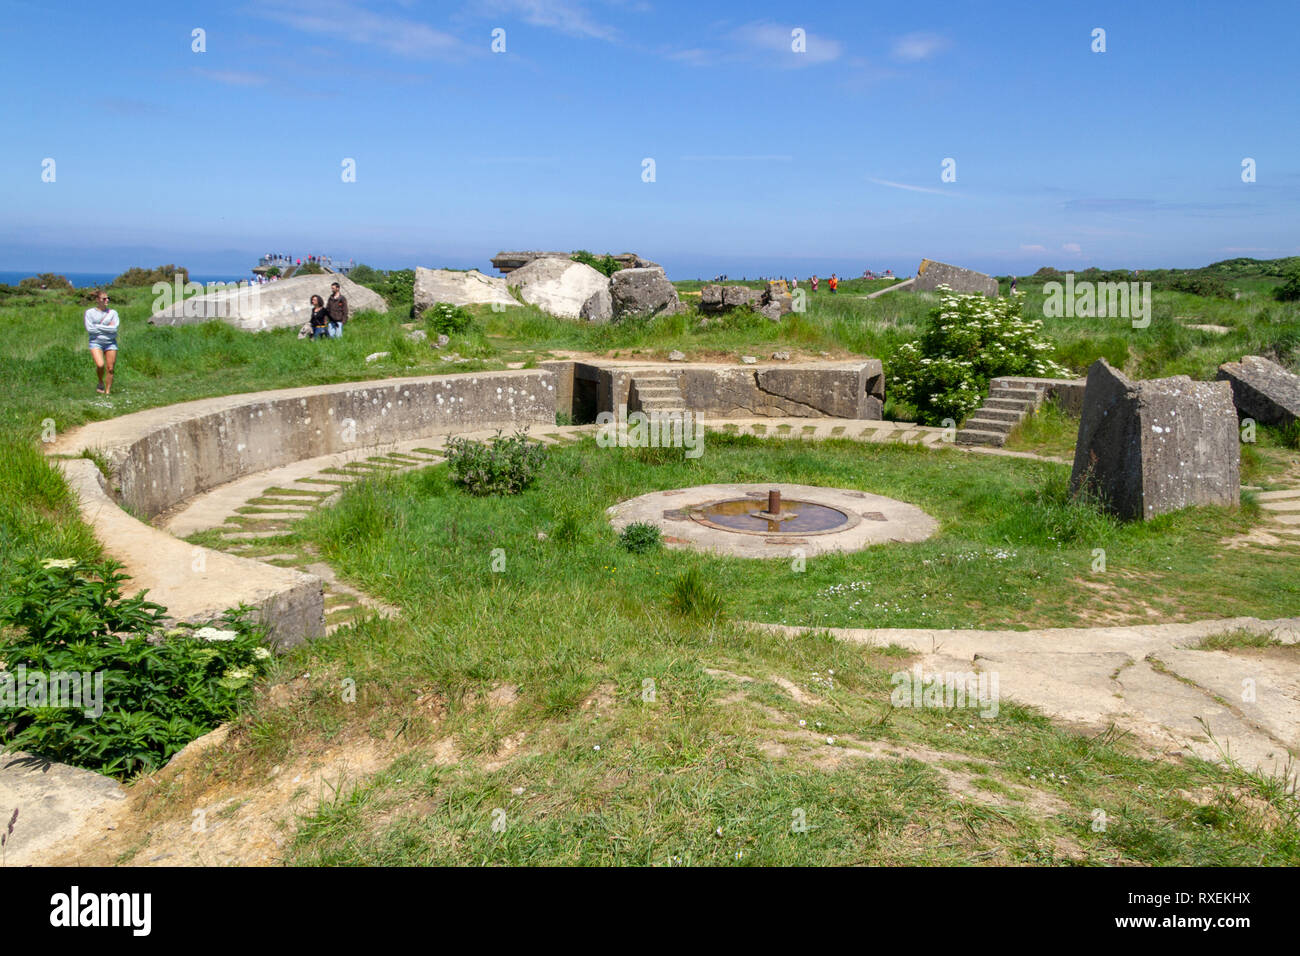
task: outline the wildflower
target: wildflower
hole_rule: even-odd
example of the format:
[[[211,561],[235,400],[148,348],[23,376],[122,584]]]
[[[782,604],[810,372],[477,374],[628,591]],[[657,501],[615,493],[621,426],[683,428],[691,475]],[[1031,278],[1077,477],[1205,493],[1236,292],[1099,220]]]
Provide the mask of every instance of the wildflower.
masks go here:
[[[270,651],[264,647],[258,647],[254,649],[253,654],[254,658],[258,660],[268,660],[271,656]]]
[[[70,568],[76,565],[77,561],[75,558],[59,559],[54,559],[45,559],[42,563],[43,567],[47,569],[54,568]]]
[[[232,641],[238,637],[238,632],[231,630],[222,630],[211,627],[204,627],[194,631],[194,636],[200,640],[213,641]]]

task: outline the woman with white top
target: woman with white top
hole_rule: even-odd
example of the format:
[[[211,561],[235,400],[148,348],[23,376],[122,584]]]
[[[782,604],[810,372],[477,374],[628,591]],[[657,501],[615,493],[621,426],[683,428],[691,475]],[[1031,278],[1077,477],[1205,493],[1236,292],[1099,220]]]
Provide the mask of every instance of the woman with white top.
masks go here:
[[[109,298],[106,292],[97,293],[97,305],[87,310],[84,316],[84,325],[89,337],[89,346],[96,368],[99,382],[96,391],[106,395],[111,394],[115,362],[118,348],[117,335],[120,324],[118,313],[109,307]]]

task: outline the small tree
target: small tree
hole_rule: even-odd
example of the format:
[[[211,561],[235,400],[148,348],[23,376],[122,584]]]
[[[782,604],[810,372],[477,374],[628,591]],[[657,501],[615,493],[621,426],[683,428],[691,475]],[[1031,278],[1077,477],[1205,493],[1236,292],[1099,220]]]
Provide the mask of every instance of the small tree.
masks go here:
[[[896,398],[913,406],[921,424],[940,425],[947,418],[959,423],[978,407],[991,379],[1000,376],[1065,377],[1069,372],[1046,356],[1053,346],[1041,337],[1042,321],[1022,317],[1022,295],[991,299],[981,294],[961,294],[940,286],[941,305],[931,311],[921,339],[901,345],[890,360],[891,388]]]
[[[1283,284],[1276,288],[1274,292],[1274,298],[1280,302],[1289,302],[1300,301],[1300,269],[1291,273]]]

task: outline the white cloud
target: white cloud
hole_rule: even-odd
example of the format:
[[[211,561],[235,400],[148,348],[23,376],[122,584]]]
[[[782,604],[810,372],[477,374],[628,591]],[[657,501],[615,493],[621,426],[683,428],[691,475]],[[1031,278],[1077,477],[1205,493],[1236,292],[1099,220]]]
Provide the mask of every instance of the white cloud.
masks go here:
[[[1040,244],[1021,244],[1019,248],[1021,252],[1047,253],[1046,247]]]
[[[195,73],[206,78],[225,85],[251,87],[265,85],[268,81],[267,77],[255,73],[229,70],[211,70],[200,68],[194,68]]]
[[[444,56],[461,52],[465,44],[452,35],[435,29],[425,23],[408,18],[370,11],[352,0],[278,0],[278,2],[263,2],[253,8],[261,15],[301,31],[380,48],[399,55],[420,58]]]
[[[893,54],[895,58],[906,61],[919,61],[928,59],[950,46],[948,39],[935,34],[918,32],[905,35],[896,39],[893,46]]]
[[[761,54],[774,54],[790,58],[780,64],[788,66],[816,65],[838,59],[843,51],[840,42],[805,31],[805,52],[795,53],[792,47],[794,40],[793,27],[761,22],[756,22],[739,27],[730,36],[744,50]]]
[[[951,196],[956,194],[949,190],[929,187],[918,186],[873,178],[869,178],[872,183],[879,185],[902,190]]]
[[[572,0],[494,0],[484,7],[490,13],[498,13],[517,16],[530,25],[552,29],[569,36],[611,41],[617,38],[617,32],[613,27],[595,20],[579,3]]]
[[[1076,255],[1082,255],[1082,250],[1081,245],[1077,243],[1065,243],[1061,246],[1064,252]]]

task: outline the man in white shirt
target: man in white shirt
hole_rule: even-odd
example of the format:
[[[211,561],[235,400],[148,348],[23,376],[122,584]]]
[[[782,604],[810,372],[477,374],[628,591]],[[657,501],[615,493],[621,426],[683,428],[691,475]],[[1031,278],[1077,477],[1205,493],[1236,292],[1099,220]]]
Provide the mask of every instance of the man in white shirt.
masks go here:
[[[117,335],[120,324],[118,313],[109,307],[109,298],[106,292],[101,291],[96,295],[97,305],[85,311],[84,324],[89,337],[89,347],[97,370],[98,380],[97,393],[111,394],[115,362],[118,348]]]

